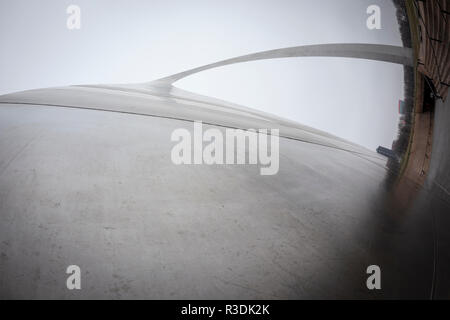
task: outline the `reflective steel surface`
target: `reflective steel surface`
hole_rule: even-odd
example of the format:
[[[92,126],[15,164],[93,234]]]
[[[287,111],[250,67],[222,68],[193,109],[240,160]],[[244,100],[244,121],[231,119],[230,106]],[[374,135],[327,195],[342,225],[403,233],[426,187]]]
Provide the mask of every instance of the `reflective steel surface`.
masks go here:
[[[176,166],[170,160],[170,133],[177,128],[193,129],[190,120],[138,114],[52,106],[28,104],[3,102],[0,106],[0,251],[0,297],[5,298],[360,298],[410,298],[448,297],[448,227],[449,197],[444,188],[448,186],[448,106],[439,105],[430,177],[424,189],[418,190],[405,206],[398,205],[394,184],[388,182],[384,158],[330,136],[300,131],[304,139],[280,138],[280,172],[273,176],[260,176],[257,167],[241,165],[186,165]],[[382,291],[372,292],[366,289],[366,267],[372,264],[380,265],[383,274]],[[83,271],[82,290],[67,291],[65,267],[76,263]],[[110,91],[97,89],[94,100],[85,99],[86,106],[110,99]],[[190,102],[160,97],[161,103],[193,109]],[[246,124],[254,128],[261,125],[260,121],[280,121],[266,116],[265,120],[245,118]],[[242,115],[233,114],[224,111],[227,121],[242,121]],[[39,91],[51,98],[57,89]],[[78,87],[61,90],[84,90]],[[68,104],[73,97],[66,94]],[[287,132],[294,129],[286,124]],[[310,136],[317,140],[306,141]]]
[[[386,168],[386,158],[359,146],[321,131],[248,108],[185,91],[172,86],[173,79],[168,81],[128,85],[93,85],[31,90],[0,96],[0,298],[139,298],[164,299],[421,298],[449,298],[449,216],[450,211],[449,126],[450,117],[448,101],[437,103],[430,172],[424,185],[420,186]],[[174,165],[170,157],[172,147],[171,134],[175,129],[184,128],[192,132],[194,120],[202,120],[205,128],[280,129],[280,167],[277,175],[261,176],[256,165]],[[66,267],[73,264],[80,266],[82,273],[82,289],[70,291],[66,287]],[[382,273],[382,290],[370,291],[366,285],[368,265],[379,265]]]

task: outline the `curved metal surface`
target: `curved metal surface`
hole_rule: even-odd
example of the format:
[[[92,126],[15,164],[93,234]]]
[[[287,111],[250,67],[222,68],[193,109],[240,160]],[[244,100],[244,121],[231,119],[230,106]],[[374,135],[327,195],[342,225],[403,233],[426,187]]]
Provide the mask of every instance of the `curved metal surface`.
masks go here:
[[[8,94],[0,97],[0,103],[30,104],[37,105],[48,105],[111,111],[190,121],[201,120],[205,123],[228,127],[245,129],[254,128],[276,128],[280,130],[280,135],[283,137],[340,149],[376,159],[382,159],[382,157],[374,152],[350,142],[336,137],[325,132],[306,126],[266,113],[216,99],[203,96],[176,88],[172,86],[151,86],[140,84],[132,85],[97,85],[75,86],[32,90]]]
[[[401,189],[389,182],[389,173],[380,157],[365,149],[323,132],[248,108],[187,92],[166,84],[179,76],[158,84],[77,86],[34,90],[0,96],[0,298],[167,298],[206,299],[363,298],[449,298],[450,279],[446,272],[450,266],[448,228],[449,197],[448,193],[449,151],[449,106],[439,105],[430,173],[426,185],[421,189],[410,181],[404,181]],[[280,128],[280,172],[274,176],[260,176],[255,166],[177,166],[170,161],[170,135],[177,127],[192,131],[193,120],[204,120],[206,127]],[[366,285],[366,267],[372,264],[380,265],[382,272],[382,291],[368,291]],[[80,265],[82,272],[82,290],[67,290],[65,269],[72,264]]]
[[[352,43],[339,43],[335,44],[304,45],[300,46],[283,48],[259,52],[233,58],[202,66],[159,79],[155,81],[157,83],[169,85],[183,78],[199,72],[231,64],[261,60],[280,58],[299,57],[340,57],[366,59],[401,64],[409,66],[413,66],[412,52],[411,48],[387,45]],[[154,85],[154,81],[149,83]]]

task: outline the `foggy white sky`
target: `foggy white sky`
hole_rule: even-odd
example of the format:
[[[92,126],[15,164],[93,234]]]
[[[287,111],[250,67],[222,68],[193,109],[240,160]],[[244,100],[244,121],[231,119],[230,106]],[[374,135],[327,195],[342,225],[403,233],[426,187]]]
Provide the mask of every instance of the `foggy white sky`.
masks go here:
[[[144,82],[211,62],[258,51],[298,45],[347,42],[401,45],[394,8],[390,0],[317,0],[313,1],[287,0],[168,1],[138,0],[46,0],[36,1],[14,0],[0,0],[0,94],[34,88],[78,84]],[[179,81],[175,85],[184,89],[234,102],[289,118],[331,133],[372,149],[379,145],[390,146],[397,131],[397,103],[403,96],[403,70],[401,66],[387,63],[343,58],[292,58],[245,63],[207,71]],[[66,9],[71,3],[81,6],[81,30],[66,29]],[[371,3],[381,6],[381,30],[366,29],[366,9]]]

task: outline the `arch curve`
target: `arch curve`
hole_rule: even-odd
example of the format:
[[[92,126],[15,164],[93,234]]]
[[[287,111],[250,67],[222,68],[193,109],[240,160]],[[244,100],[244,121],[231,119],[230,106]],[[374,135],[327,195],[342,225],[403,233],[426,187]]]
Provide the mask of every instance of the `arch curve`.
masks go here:
[[[292,47],[282,48],[258,52],[228,59],[205,65],[174,74],[151,82],[149,84],[157,84],[165,86],[169,86],[181,79],[199,72],[228,65],[245,62],[270,59],[294,57],[340,57],[364,59],[380,61],[413,66],[412,49],[398,46],[373,44],[355,43],[338,43],[336,44],[307,45]]]

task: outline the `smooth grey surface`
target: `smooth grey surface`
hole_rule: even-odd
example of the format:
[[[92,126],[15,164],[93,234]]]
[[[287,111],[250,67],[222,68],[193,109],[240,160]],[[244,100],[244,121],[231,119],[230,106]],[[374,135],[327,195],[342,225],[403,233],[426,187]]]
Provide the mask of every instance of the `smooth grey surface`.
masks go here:
[[[389,243],[382,245],[378,239],[390,242],[392,235],[385,228],[383,205],[385,169],[352,153],[289,139],[280,140],[280,172],[274,176],[260,176],[257,166],[241,166],[173,165],[170,159],[170,133],[180,126],[192,130],[192,123],[155,117],[56,107],[1,104],[0,133],[1,166],[0,179],[1,244],[0,285],[2,298],[276,298],[363,297],[379,296],[365,290],[365,268],[372,263],[395,263],[397,253]],[[70,291],[65,288],[65,268],[71,264],[78,264],[83,272],[82,291]],[[385,292],[394,284],[384,283]],[[393,271],[383,264],[386,273]]]
[[[363,156],[383,161],[383,157],[372,151],[319,130],[268,114],[212,98],[202,96],[168,85],[161,85],[133,84],[131,85],[98,85],[76,86],[31,90],[0,96],[0,103],[30,104],[62,106],[77,108],[104,110],[153,116],[190,121],[200,120],[206,123],[229,127],[246,129],[253,128],[275,128],[280,130],[280,135],[289,138],[341,149],[357,153]]]
[[[159,79],[158,82],[169,85],[181,79],[193,74],[210,69],[232,64],[259,60],[294,57],[341,57],[365,59],[381,61],[405,65],[409,66],[413,66],[412,49],[398,46],[373,44],[353,43],[332,43],[330,44],[307,45],[277,49],[254,53],[225,60],[202,66]]]
[[[260,176],[257,166],[175,166],[170,160],[170,133],[180,126],[192,130],[192,122],[137,114],[51,106],[1,103],[0,108],[0,211],[2,218],[0,237],[0,294],[2,298],[233,298],[428,298],[432,289],[435,257],[433,217],[427,208],[431,205],[441,214],[448,212],[448,202],[436,201],[426,189],[410,210],[400,211],[385,180],[386,170],[380,163],[348,151],[286,138],[280,140],[280,172],[274,176]],[[369,264],[380,264],[383,273],[382,292],[369,292],[365,286],[365,270]],[[75,263],[82,268],[82,291],[68,291],[65,286],[65,267]],[[444,254],[438,261],[441,269],[449,265]]]
[[[440,173],[447,171],[448,114],[439,106],[431,168],[427,185],[402,209],[393,185],[388,183],[384,159],[370,151],[323,132],[257,111],[167,86],[129,85],[97,85],[42,89],[0,96],[0,298],[93,298],[214,299],[379,298],[448,298],[448,194],[434,192],[433,181],[447,186]],[[201,120],[222,130],[228,127],[253,128],[280,128],[280,172],[273,176],[261,176],[256,165],[175,165],[170,161],[171,133],[178,128],[192,129],[194,120]],[[380,265],[382,272],[382,291],[369,291],[366,287],[366,267],[373,264]],[[82,290],[67,291],[65,269],[72,264],[80,265],[82,272]]]

